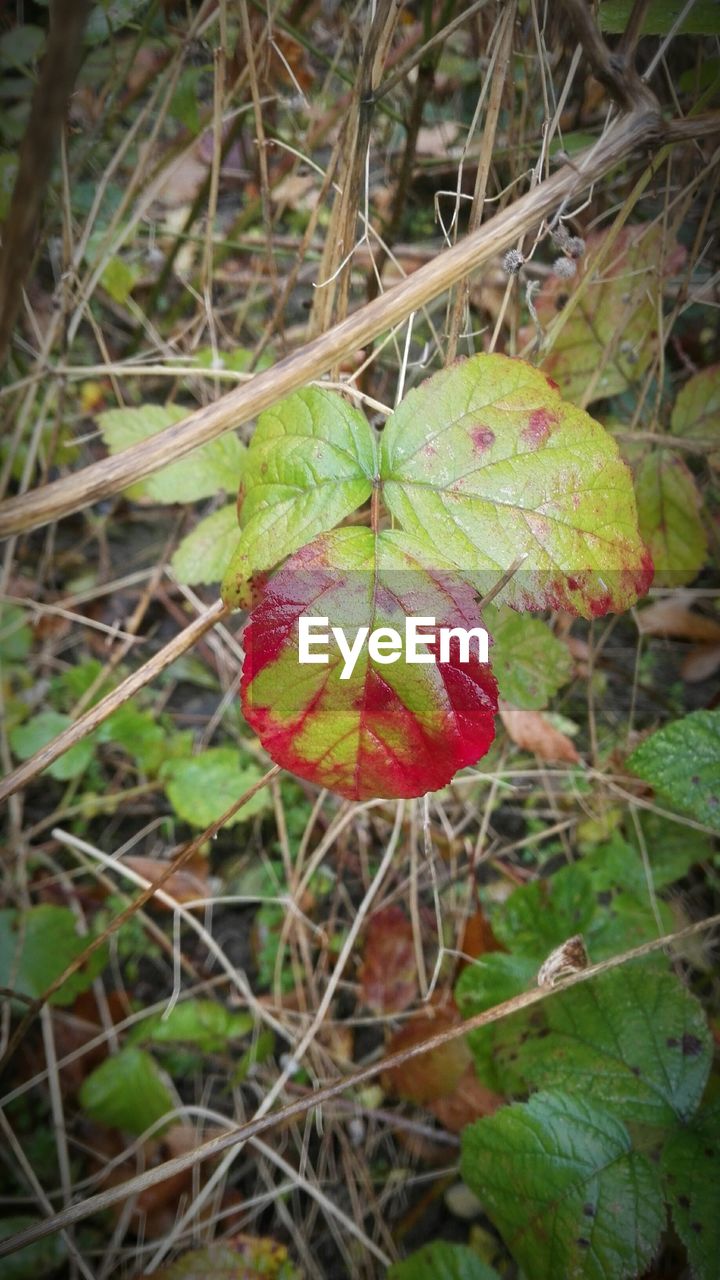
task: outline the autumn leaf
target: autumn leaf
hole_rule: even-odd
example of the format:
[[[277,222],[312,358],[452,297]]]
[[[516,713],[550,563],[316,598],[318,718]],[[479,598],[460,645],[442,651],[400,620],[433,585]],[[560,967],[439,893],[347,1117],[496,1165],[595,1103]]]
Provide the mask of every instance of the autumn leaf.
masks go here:
[[[427,1105],[440,1098],[452,1095],[472,1064],[472,1055],[463,1036],[449,1042],[387,1070],[383,1076],[384,1086],[390,1091],[419,1105]],[[453,1002],[438,1007],[430,1006],[414,1015],[392,1037],[388,1046],[388,1054],[394,1054],[426,1041],[460,1024],[462,1019]]]
[[[519,609],[559,608],[588,618],[626,609],[648,588],[652,574],[651,559],[639,535],[631,476],[612,437],[590,415],[561,399],[555,383],[529,364],[506,356],[481,354],[443,370],[409,393],[386,423],[381,442],[380,469],[385,503],[402,527],[430,546],[438,548],[485,591],[495,586],[498,577],[522,560],[516,573],[497,598]]]
[[[417,995],[417,970],[412,925],[401,906],[391,906],[373,914],[368,921],[362,963],[359,975],[363,1003],[380,1013],[401,1012],[411,1004]]]
[[[550,762],[579,763],[580,757],[570,738],[558,729],[540,712],[523,710],[499,701],[499,712],[507,733],[514,743],[522,749],[534,753],[544,760]]]
[[[408,616],[436,618],[435,634],[440,627],[477,628],[481,623],[472,589],[450,570],[429,567],[424,547],[400,531],[383,531],[376,537],[369,528],[343,528],[320,537],[297,553],[270,581],[244,632],[245,656],[241,688],[244,714],[274,761],[302,777],[352,799],[417,796],[444,786],[460,768],[474,763],[487,752],[493,739],[496,685],[489,668],[471,652],[469,662],[462,662],[457,640],[452,640],[448,661],[417,663],[373,659],[365,645],[349,678],[342,678],[347,665],[337,646],[330,649],[327,664],[300,664],[298,619],[303,616],[327,617],[329,627],[343,628],[349,644],[355,641],[359,627],[396,629],[402,636]]]

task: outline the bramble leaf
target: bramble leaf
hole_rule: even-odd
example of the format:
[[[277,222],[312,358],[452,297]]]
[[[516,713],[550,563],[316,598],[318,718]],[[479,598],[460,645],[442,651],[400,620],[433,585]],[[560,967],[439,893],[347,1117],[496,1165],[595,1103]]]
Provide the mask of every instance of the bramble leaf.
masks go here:
[[[436,618],[436,627],[422,628],[429,635],[441,627],[475,628],[481,624],[473,591],[435,553],[428,559],[426,547],[399,531],[383,531],[376,537],[368,527],[342,528],[321,536],[297,553],[271,580],[243,635],[246,653],[241,687],[245,716],[272,758],[288,770],[350,798],[417,796],[447,784],[459,768],[476,762],[488,750],[493,738],[497,686],[488,666],[477,661],[477,652],[471,648],[470,661],[461,663],[457,639],[451,641],[450,662],[408,663],[397,653],[376,661],[365,644],[348,679],[341,677],[347,666],[335,644],[329,647],[327,664],[299,664],[298,620],[302,615],[329,618],[328,628],[341,627],[352,645],[360,627],[391,627],[404,636],[407,616]]]
[[[485,612],[485,620],[494,640],[492,659],[493,670],[497,680],[500,696],[517,708],[539,710],[546,707],[557,690],[571,678],[573,664],[568,648],[556,638],[546,623],[536,618],[521,615],[505,607],[495,610],[491,605]]]
[[[657,1172],[645,1156],[632,1151],[626,1127],[600,1107],[584,1099],[549,1092],[536,1094],[527,1103],[508,1106],[468,1127],[462,1135],[462,1171],[464,1179],[482,1203],[529,1280],[547,1280],[575,1276],[588,1280],[628,1280],[643,1273],[657,1249],[665,1217]]]
[[[336,393],[312,387],[297,392],[261,414],[249,448],[238,505],[242,529],[239,542],[227,568],[222,586],[223,599],[231,608],[247,604],[250,599],[248,584],[253,575],[271,568],[322,532],[330,529],[370,498],[376,468],[376,441],[365,416]]]
[[[182,1043],[195,1045],[205,1053],[220,1053],[227,1050],[229,1042],[245,1035],[252,1031],[254,1024],[253,1016],[245,1012],[234,1013],[215,1001],[207,999],[188,999],[175,1005],[167,1016],[157,1015],[145,1020],[136,1028],[131,1040],[135,1044],[149,1042],[158,1045]]]
[[[129,499],[145,499],[164,504],[189,502],[216,495],[220,490],[232,495],[238,487],[246,453],[245,447],[234,433],[230,432],[214,440],[200,446],[185,457],[164,467],[155,474],[127,488],[124,492]],[[97,419],[103,440],[113,455],[187,417],[189,410],[182,406],[149,404],[143,406],[107,410],[99,414]]]
[[[70,908],[47,904],[41,904],[22,912],[11,909],[0,910],[0,985],[33,998],[39,997],[86,948],[91,938],[78,934],[74,915]],[[82,969],[69,977],[50,998],[49,1004],[60,1006],[72,1004],[78,995],[88,989],[106,963],[107,949],[104,944],[89,959]]]
[[[716,830],[720,830],[720,710],[698,710],[665,726],[650,736],[628,757],[627,764],[631,770],[671,802],[674,807]]]
[[[560,870],[548,879],[538,879],[516,889],[503,904],[494,908],[491,914],[491,923],[496,936],[511,950],[542,961],[548,953],[574,934],[581,933],[587,928],[595,913],[596,901],[590,880],[581,865],[571,865]]]
[[[700,1006],[675,975],[653,963],[630,964],[562,993],[546,1004],[544,1024],[528,1028],[520,1043],[513,1046],[512,1070],[524,1081],[526,1089],[557,1089],[573,1095],[590,1096],[610,1113],[625,1122],[659,1127],[692,1115],[700,1100],[711,1065],[712,1052],[707,1022]],[[497,1065],[502,1078],[503,1064],[502,1049]]]
[[[15,755],[22,760],[27,759],[51,741],[61,732],[70,726],[72,722],[70,716],[50,710],[46,710],[39,713],[24,723],[13,728],[9,735],[10,744]],[[51,777],[61,781],[67,781],[81,776],[91,763],[95,749],[95,735],[89,735],[72,746],[50,765],[46,771]]]
[[[234,504],[228,504],[201,520],[193,530],[183,538],[173,556],[171,564],[177,578],[182,583],[190,585],[215,583],[221,580],[238,538],[237,512]]]
[[[702,500],[693,476],[681,460],[658,451],[644,458],[638,469],[635,483],[640,530],[652,556],[655,568],[654,585],[682,585],[693,581],[704,564],[707,553],[707,537],[700,513]]]
[[[717,1203],[718,1169],[720,1165],[720,1105],[717,1101],[698,1113],[686,1127],[679,1127],[669,1134],[663,1153],[661,1165],[665,1194],[671,1205],[674,1225],[687,1250],[694,1280],[714,1280],[720,1255],[720,1216]]]
[[[628,608],[648,588],[653,566],[639,535],[630,473],[620,457],[615,441],[587,413],[562,400],[554,384],[530,364],[504,356],[480,354],[436,374],[406,396],[386,424],[381,443],[380,466],[384,501],[401,526],[428,545],[441,547],[443,555],[486,590],[523,555],[527,558],[498,598],[520,609],[562,608],[589,618]]]
[[[79,1091],[79,1102],[90,1117],[104,1124],[135,1134],[143,1132],[172,1109],[173,1099],[152,1056],[141,1048],[129,1047],[111,1056],[87,1076]]]
[[[240,751],[232,747],[218,747],[209,749],[196,756],[168,761],[162,769],[162,775],[166,781],[166,792],[177,816],[196,828],[205,828],[215,821],[250,787],[263,775],[258,767],[244,762]],[[228,828],[246,820],[262,810],[268,803],[266,794],[260,790],[224,824]]]
[[[497,1271],[486,1263],[469,1247],[439,1239],[427,1244],[404,1260],[392,1265],[387,1273],[387,1280],[500,1280]]]

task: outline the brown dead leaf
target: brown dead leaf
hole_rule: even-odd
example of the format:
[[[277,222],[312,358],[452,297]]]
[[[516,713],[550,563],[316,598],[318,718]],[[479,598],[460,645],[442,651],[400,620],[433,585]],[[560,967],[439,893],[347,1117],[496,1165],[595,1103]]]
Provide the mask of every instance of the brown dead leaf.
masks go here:
[[[185,867],[173,872],[161,887],[163,892],[174,898],[178,902],[183,903],[210,896],[210,888],[207,876],[207,864],[196,861],[193,868]],[[157,880],[167,868],[167,862],[141,856],[129,856],[122,859],[122,863],[149,881]],[[168,910],[154,898],[150,900],[155,905]]]
[[[439,1122],[451,1133],[460,1133],[466,1125],[481,1117],[493,1114],[506,1100],[483,1084],[476,1076],[474,1065],[471,1064],[460,1079],[452,1093],[429,1102],[429,1108]]]
[[[704,615],[688,607],[686,593],[680,593],[654,602],[637,613],[638,629],[642,635],[655,636],[663,636],[705,642],[712,644],[720,643],[720,622]]]
[[[468,959],[475,959],[489,952],[506,950],[494,935],[492,928],[480,906],[476,911],[466,920],[460,942],[459,949]],[[462,961],[463,966],[470,961]]]
[[[499,712],[507,733],[514,743],[524,750],[533,752],[545,761],[576,763],[580,762],[580,756],[570,738],[552,725],[543,714],[537,711],[519,709],[500,700],[499,705]]]
[[[369,919],[366,934],[360,976],[362,1002],[379,1013],[399,1012],[409,1007],[418,993],[412,924],[400,906],[392,906],[374,913]]]
[[[448,1043],[390,1069],[384,1073],[382,1082],[385,1089],[423,1107],[453,1092],[473,1061],[464,1036],[459,1036]],[[391,1038],[387,1051],[392,1054],[432,1039],[436,1035],[460,1024],[463,1020],[453,1001],[437,1006],[429,1006],[413,1016]]]
[[[720,667],[720,643],[694,646],[686,655],[681,665],[680,671],[683,679],[690,683],[701,682],[712,676]]]

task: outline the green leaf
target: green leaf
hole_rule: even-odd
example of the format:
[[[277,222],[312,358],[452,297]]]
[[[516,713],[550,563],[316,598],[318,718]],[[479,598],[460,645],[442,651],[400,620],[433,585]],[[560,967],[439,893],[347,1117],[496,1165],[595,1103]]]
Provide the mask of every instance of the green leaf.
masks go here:
[[[244,631],[245,658],[241,686],[243,713],[274,761],[300,776],[352,799],[414,797],[448,784],[458,769],[485,756],[493,737],[497,687],[476,636],[464,657],[456,638],[444,659],[437,640],[444,630],[482,628],[473,589],[450,566],[439,570],[436,550],[428,557],[425,546],[400,531],[345,527],[322,535],[293,556],[275,575]],[[439,661],[414,663],[404,658],[408,618],[422,617]],[[299,618],[322,617],[327,650],[318,664],[302,662]],[[337,635],[356,646],[352,665],[340,652]],[[376,631],[393,652],[376,653],[368,636]]]
[[[671,427],[674,434],[703,443],[713,443],[717,441],[718,452],[710,455],[708,461],[716,467],[720,466],[720,364],[716,364],[694,374],[679,392],[671,416]]]
[[[27,655],[32,645],[32,632],[26,621],[27,611],[20,607],[10,604],[2,604],[0,608],[0,662],[21,662]]]
[[[174,573],[180,582],[191,585],[201,584],[212,584],[221,580],[238,539],[238,522],[235,504],[229,504],[216,511],[199,522],[192,532],[183,538],[173,556],[171,562]]]
[[[297,392],[260,415],[249,449],[239,502],[242,533],[223,580],[222,597],[232,607],[248,604],[250,597],[247,584],[253,575],[274,566],[322,532],[330,529],[370,498],[376,467],[376,441],[365,417],[338,394],[312,387]]]
[[[49,710],[40,713],[27,722],[14,728],[9,735],[10,744],[15,755],[22,760],[27,759],[55,738],[58,734],[71,725],[72,721],[69,716]],[[93,735],[89,735],[70,748],[47,768],[44,772],[61,781],[67,781],[81,776],[92,761],[95,748],[95,739]]]
[[[64,1235],[57,1233],[34,1242],[28,1245],[0,1261],[0,1280],[38,1280],[38,1277],[50,1277],[66,1262],[68,1253],[66,1241]],[[42,1219],[26,1215],[0,1216],[0,1241],[41,1224]]]
[[[161,772],[166,781],[166,794],[177,816],[197,828],[207,827],[222,815],[263,774],[256,766],[246,764],[240,751],[231,747],[210,748],[193,757],[169,761]],[[267,792],[261,791],[254,796],[225,823],[227,829],[261,812],[268,804]]]
[[[642,812],[638,817],[645,840],[655,889],[660,889],[684,877],[692,867],[710,859],[713,853],[710,837],[684,825],[650,812]],[[634,834],[631,827],[631,840]]]
[[[450,366],[408,394],[387,422],[381,441],[381,471],[384,501],[405,530],[441,551],[485,591],[523,555],[527,558],[498,598],[519,609],[562,608],[588,617],[628,608],[649,585],[650,563],[639,536],[630,473],[619,456],[616,442],[587,413],[562,400],[555,386],[543,373],[522,361],[504,356],[482,354]]]
[[[683,251],[667,239],[664,227],[642,224],[623,228],[617,235],[613,229],[591,232],[586,239],[586,251],[574,282],[551,273],[535,299],[535,310],[551,346],[543,358],[542,369],[559,383],[563,394],[571,401],[581,401],[593,384],[593,401],[626,392],[646,373],[657,347],[657,313],[663,277],[673,271],[682,260]],[[612,236],[611,247],[605,250],[607,236]],[[534,328],[523,332],[523,337],[535,334]],[[567,305],[571,307],[566,317],[561,314]],[[574,302],[574,294],[582,288],[582,292]],[[600,254],[599,266],[593,265]]]
[[[662,1156],[661,1168],[666,1196],[671,1205],[674,1225],[687,1250],[694,1280],[715,1280],[720,1256],[720,1215],[718,1211],[718,1177],[720,1170],[720,1103],[716,1102],[698,1113],[686,1127],[678,1128],[669,1135]]]
[[[551,951],[575,934],[584,932],[592,921],[596,908],[596,898],[588,875],[579,864],[563,868],[547,879],[538,879],[515,890],[504,903],[493,905],[491,909],[491,923],[496,936],[511,950],[541,962]]]
[[[140,769],[150,774],[156,774],[168,755],[168,736],[152,712],[138,708],[136,704],[129,701],[112,714],[98,730],[99,741],[114,743],[121,747],[130,757],[136,761]]]
[[[682,585],[693,581],[705,562],[707,555],[707,537],[701,515],[702,499],[693,476],[682,461],[659,449],[644,458],[639,467],[635,482],[640,530],[652,556],[655,572],[653,581],[655,586]]]
[[[103,0],[91,10],[84,34],[85,43],[92,45],[111,39],[114,33],[121,28],[130,24],[138,13],[145,8],[145,0]]]
[[[463,1245],[450,1243],[443,1240],[436,1240],[426,1245],[406,1259],[391,1266],[387,1273],[387,1280],[500,1280],[497,1272],[480,1259],[472,1249]]]
[[[716,0],[696,0],[678,29],[680,34],[720,35],[720,10]],[[685,7],[683,0],[650,0],[641,29],[643,35],[667,35]],[[633,0],[602,0],[599,12],[601,30],[618,35],[625,30],[633,7]]]
[[[154,475],[129,487],[124,493],[131,499],[142,498],[165,504],[190,502],[215,495],[219,492],[234,493],[240,480],[246,453],[245,447],[234,433],[228,432],[219,438],[198,447],[187,456],[163,468]],[[145,406],[107,410],[99,414],[97,420],[103,440],[113,455],[151,436],[188,416],[189,409],[179,406],[149,404]]]
[[[667,725],[650,736],[627,759],[628,767],[651,786],[677,809],[716,830],[720,830],[720,710],[699,710]]]
[[[140,1048],[128,1047],[110,1057],[86,1077],[79,1091],[79,1100],[86,1113],[94,1120],[132,1134],[140,1134],[170,1111],[175,1104],[151,1055]]]
[[[628,1280],[642,1274],[657,1250],[665,1218],[657,1172],[644,1156],[632,1151],[626,1127],[593,1102],[561,1094],[539,1093],[524,1104],[514,1104],[466,1128],[462,1136],[462,1171],[465,1181],[476,1194],[529,1280],[557,1280],[561,1277],[580,1277],[584,1280]]]
[[[630,964],[557,995],[545,1008],[545,1026],[528,1031],[521,1044],[514,1045],[513,1071],[523,1078],[527,1089],[557,1089],[573,1095],[589,1096],[614,1116],[629,1123],[660,1127],[691,1115],[699,1103],[711,1065],[712,1053],[710,1035],[702,1009],[676,976],[653,963]],[[502,1077],[502,1057],[498,1065]]]
[[[27,68],[36,61],[45,43],[45,34],[40,27],[30,24],[23,24],[14,27],[0,36],[0,67]]]
[[[190,999],[176,1004],[166,1017],[160,1015],[144,1021],[133,1036],[133,1042],[159,1044],[180,1043],[193,1044],[206,1053],[221,1053],[228,1049],[229,1042],[247,1035],[254,1028],[254,1019],[247,1013],[233,1013],[212,1000]]]
[[[462,971],[455,988],[455,999],[463,1017],[468,1018],[506,1001],[526,990],[536,976],[538,966],[532,958],[500,952],[491,952],[473,961]]]
[[[547,624],[539,619],[519,614],[505,607],[496,610],[491,607],[484,612],[485,622],[493,638],[492,665],[501,697],[518,708],[539,710],[547,706],[552,696],[572,677],[572,660],[567,647],[553,635]]]
[[[75,916],[70,908],[42,903],[21,913],[12,909],[0,910],[0,985],[33,998],[39,997],[86,948],[94,935],[81,936],[77,933]],[[50,1004],[60,1006],[72,1004],[77,996],[89,988],[106,963],[107,949],[104,944],[90,958],[82,969],[68,978],[49,1000]]]
[[[712,852],[708,838],[701,833],[669,821],[655,814],[643,813],[640,820],[645,842],[653,887],[657,891],[684,877],[692,866],[711,857]],[[596,893],[616,892],[624,889],[640,897],[648,893],[647,882],[640,851],[636,843],[636,835],[631,825],[627,842],[617,831],[609,841],[599,846],[582,860],[582,867],[590,876]]]
[[[114,300],[121,305],[126,302],[139,278],[141,273],[138,265],[131,264],[119,257],[111,258],[102,273],[101,280],[102,285]]]
[[[455,987],[455,999],[463,1018],[469,1018],[516,996],[534,984],[538,967],[536,961],[524,956],[493,952],[478,958],[464,969]],[[528,1023],[529,1015],[520,1011],[486,1027],[468,1031],[467,1042],[473,1056],[476,1072],[480,1079],[495,1091],[506,1094],[523,1091],[522,1080],[516,1077],[512,1069],[511,1056]],[[509,1047],[500,1070],[500,1052],[503,1046]]]

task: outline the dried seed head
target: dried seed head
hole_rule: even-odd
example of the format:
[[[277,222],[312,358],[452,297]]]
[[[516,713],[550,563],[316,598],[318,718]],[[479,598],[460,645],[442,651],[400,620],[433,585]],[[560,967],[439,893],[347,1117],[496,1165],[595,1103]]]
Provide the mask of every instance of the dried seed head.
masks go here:
[[[578,236],[569,237],[565,246],[566,251],[572,258],[576,259],[582,257],[585,252],[586,245],[584,239]]]
[[[577,271],[576,263],[572,259],[564,257],[559,257],[553,262],[552,267],[553,274],[560,278],[567,279],[574,277]]]
[[[509,275],[517,275],[524,264],[525,260],[524,256],[518,249],[509,249],[505,254],[502,261],[504,271]]]

